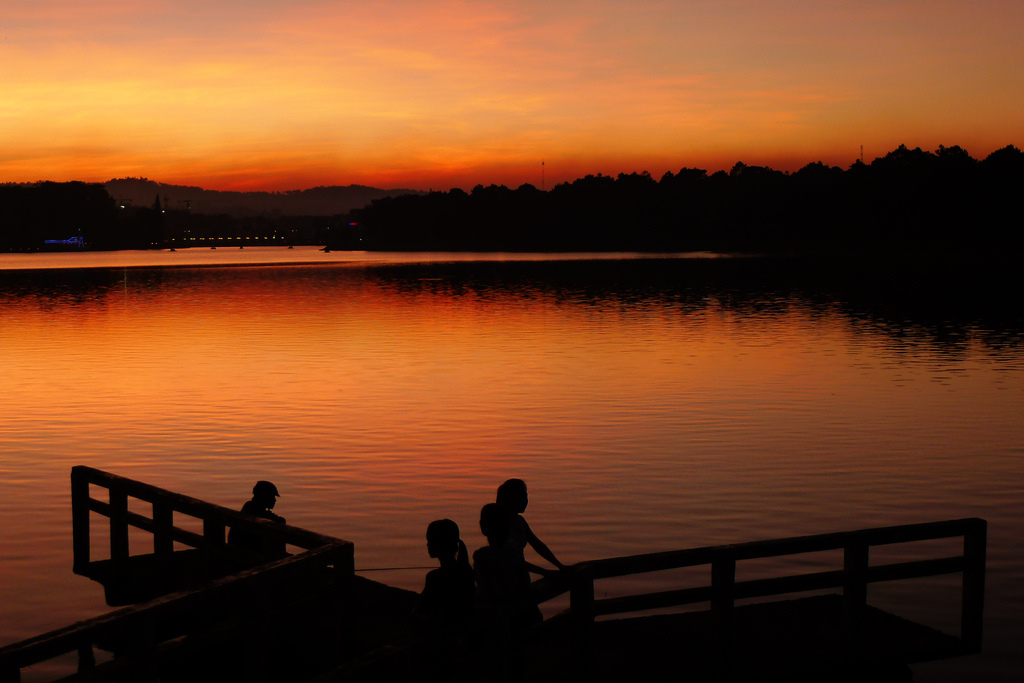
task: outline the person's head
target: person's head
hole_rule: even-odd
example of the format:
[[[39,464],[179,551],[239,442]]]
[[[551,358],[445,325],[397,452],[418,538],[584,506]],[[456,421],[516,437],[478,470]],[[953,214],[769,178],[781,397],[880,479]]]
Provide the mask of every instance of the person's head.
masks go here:
[[[512,514],[509,509],[496,503],[491,503],[482,507],[480,515],[480,530],[487,539],[490,545],[501,545],[508,539]]]
[[[258,503],[269,509],[275,506],[277,497],[280,495],[277,488],[273,483],[263,480],[259,480],[255,485],[253,489],[253,501]]]
[[[528,505],[528,495],[526,483],[521,479],[509,479],[499,486],[497,491],[496,502],[517,515],[525,511]]]
[[[442,519],[431,522],[427,527],[426,536],[428,553],[431,558],[455,558],[459,552],[460,532],[458,525],[450,519]]]

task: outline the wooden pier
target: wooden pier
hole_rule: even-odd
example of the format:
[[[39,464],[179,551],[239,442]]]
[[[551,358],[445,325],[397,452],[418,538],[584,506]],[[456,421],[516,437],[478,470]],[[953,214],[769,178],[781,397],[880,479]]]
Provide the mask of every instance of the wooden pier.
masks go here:
[[[675,674],[696,681],[748,681],[770,672],[786,680],[908,681],[910,663],[977,653],[981,649],[985,574],[986,521],[963,519],[594,560],[532,585],[539,604],[568,594],[568,609],[532,628],[523,646],[525,681],[564,681],[585,677],[591,681],[649,680]],[[485,679],[487,671],[473,670],[472,656],[439,660],[430,652],[431,642],[409,628],[408,617],[417,595],[354,576],[352,543],[294,527],[262,521],[222,507],[88,467],[71,470],[75,571],[103,583],[110,603],[131,606],[0,649],[0,681],[14,681],[48,660],[73,658],[74,664],[62,680],[89,681],[156,680],[314,680],[319,681],[446,680],[461,667],[467,677]],[[947,635],[868,605],[868,585],[944,574],[961,575],[960,633]],[[703,577],[667,591],[602,598],[595,587],[615,578],[682,569]],[[953,538],[959,550],[946,556],[883,563],[871,562],[871,549]],[[226,530],[240,526],[266,540],[267,548],[285,544],[290,556],[272,560],[225,543]],[[837,567],[812,573],[793,573],[784,560],[815,554],[838,557]],[[94,518],[107,518],[110,556],[92,560]],[[748,563],[771,561],[774,575],[743,579]],[[152,535],[152,544],[132,549],[130,527]],[[445,661],[443,668],[431,669],[428,662]],[[106,489],[105,501],[93,495]]]

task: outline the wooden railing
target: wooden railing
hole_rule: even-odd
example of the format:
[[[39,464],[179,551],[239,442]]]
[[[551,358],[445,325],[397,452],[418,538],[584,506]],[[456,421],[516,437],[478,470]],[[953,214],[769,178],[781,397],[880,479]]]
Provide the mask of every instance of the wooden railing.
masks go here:
[[[867,605],[867,584],[962,572],[961,646],[942,655],[951,656],[976,652],[981,648],[987,523],[979,518],[871,529],[595,560],[572,565],[566,570],[531,583],[532,596],[539,605],[569,593],[569,610],[552,618],[584,631],[599,616],[633,613],[709,602],[716,650],[709,653],[713,680],[732,681],[732,621],[736,600],[786,595],[841,588],[845,605],[842,628],[847,628],[848,651],[837,654],[856,657],[860,608]],[[596,598],[595,581],[652,572],[703,566],[710,569],[710,584],[665,591],[600,599]],[[736,581],[737,565],[745,561],[842,550],[842,568],[831,571],[785,575],[746,581]],[[963,552],[949,557],[869,565],[870,547],[958,537],[963,539]],[[417,641],[404,647],[387,645],[339,667],[323,680],[374,680],[374,675],[403,657],[415,661],[421,644]],[[565,658],[579,657],[579,672],[588,672],[596,665],[591,651],[585,646],[577,653],[572,645],[564,653]],[[588,643],[587,637],[571,639],[575,645]]]
[[[534,583],[533,590],[539,603],[569,592],[569,618],[584,626],[598,617],[709,602],[721,658],[728,658],[732,635],[734,606],[738,600],[841,588],[853,637],[871,583],[961,573],[961,641],[965,652],[979,652],[982,640],[987,524],[982,518],[878,528],[596,560],[574,565],[570,571]],[[229,527],[242,527],[275,543],[284,543],[305,550],[292,556],[264,564],[190,590],[182,591],[0,649],[0,681],[18,681],[21,669],[69,653],[77,653],[79,672],[89,680],[112,680],[121,676],[147,676],[185,647],[215,645],[220,637],[246,627],[239,619],[257,594],[261,596],[324,569],[336,580],[353,574],[353,544],[293,527],[262,522],[229,509],[87,467],[72,469],[75,567],[83,568],[91,562],[90,513],[109,517],[111,562],[130,559],[129,526],[153,534],[152,553],[162,557],[174,552],[175,543],[233,559],[237,550],[224,542]],[[698,566],[710,568],[710,582],[666,591],[598,599],[595,593],[595,580]],[[751,560],[794,556],[825,551],[842,551],[841,569],[737,581],[737,566]],[[947,538],[962,538],[962,553],[933,559],[871,564],[870,548]],[[135,634],[133,649],[111,661],[95,664],[95,646],[126,634]],[[191,532],[175,525],[175,512],[202,520],[202,533]],[[130,497],[152,504],[152,517],[128,510]],[[91,497],[91,486],[109,489],[107,502]],[[202,638],[181,639],[180,634],[202,632]],[[161,631],[166,623],[176,623],[175,632]]]
[[[226,529],[238,526],[274,542],[302,550],[294,555],[255,566],[191,589],[176,592],[137,606],[129,607],[0,649],[0,681],[18,681],[24,668],[71,653],[77,653],[79,674],[96,681],[113,680],[122,676],[147,676],[161,663],[187,647],[211,647],[248,625],[238,615],[253,615],[255,604],[267,602],[267,596],[316,576],[335,583],[353,575],[353,543],[285,525],[268,523],[229,509],[82,465],[71,470],[74,556],[77,572],[88,567],[91,553],[90,512],[109,517],[111,562],[126,562],[130,559],[129,527],[139,528],[153,535],[152,553],[169,558],[177,543],[213,556],[251,563],[253,554],[226,544]],[[95,648],[100,644],[122,640],[130,633],[131,650],[111,661],[96,665]],[[175,512],[201,520],[203,531],[201,535],[175,526]],[[152,517],[129,511],[129,497],[152,504]],[[91,497],[90,486],[108,489],[107,502]],[[196,632],[206,633],[208,637],[183,641],[180,636]],[[174,623],[174,630],[167,630],[166,625]]]
[[[90,514],[94,512],[109,518],[109,557],[114,562],[126,560],[132,555],[129,539],[129,527],[137,528],[152,534],[152,547],[148,551],[160,556],[172,554],[176,543],[205,551],[213,557],[244,560],[258,559],[244,550],[226,545],[226,529],[231,528],[244,529],[248,535],[264,539],[267,545],[280,547],[285,544],[306,550],[336,543],[347,544],[348,554],[352,557],[352,544],[296,527],[273,523],[233,510],[137,481],[85,466],[75,466],[71,473],[74,562],[76,570],[88,566],[92,556],[92,541],[90,533]],[[202,534],[175,526],[175,512],[201,521]],[[152,516],[147,516],[129,510],[130,497],[152,505]],[[108,501],[91,497],[90,486],[108,489]],[[335,568],[351,574],[355,567],[350,559]]]
[[[841,588],[851,629],[857,629],[859,608],[867,604],[867,584],[955,573],[961,573],[961,640],[965,652],[979,652],[982,643],[987,521],[973,518],[939,522],[888,527],[692,549],[597,560],[575,565],[567,576],[534,582],[534,595],[541,602],[566,592],[570,594],[570,615],[579,622],[592,622],[596,616],[625,613],[709,602],[718,642],[727,651],[731,638],[733,610],[736,600]],[[660,592],[601,599],[595,597],[595,580],[702,565],[710,566],[710,584]],[[742,581],[736,581],[737,564],[754,559],[797,555],[841,549],[843,556],[842,569]],[[873,565],[869,564],[869,550],[873,547],[955,537],[963,537],[963,551],[953,556]]]

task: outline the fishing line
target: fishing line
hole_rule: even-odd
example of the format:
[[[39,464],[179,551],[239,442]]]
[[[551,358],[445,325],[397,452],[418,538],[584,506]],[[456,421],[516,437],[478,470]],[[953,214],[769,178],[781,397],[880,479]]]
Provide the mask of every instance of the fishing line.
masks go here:
[[[353,571],[358,572],[389,571],[404,570],[411,570],[432,569],[437,567],[435,566],[411,566],[407,567],[390,567],[368,568],[360,568]]]

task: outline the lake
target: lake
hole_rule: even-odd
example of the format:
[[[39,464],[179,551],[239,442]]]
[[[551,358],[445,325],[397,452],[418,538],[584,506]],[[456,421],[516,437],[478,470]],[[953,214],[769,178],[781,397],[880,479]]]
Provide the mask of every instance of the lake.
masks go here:
[[[478,511],[505,478],[520,477],[530,485],[529,523],[564,562],[716,544],[977,516],[990,521],[984,652],[980,655],[914,667],[916,681],[1017,681],[1024,664],[1024,317],[1013,268],[940,261],[910,266],[901,261],[811,263],[792,260],[699,255],[530,255],[325,253],[312,248],[249,248],[241,250],[0,255],[0,515],[0,646],[107,611],[101,587],[71,573],[69,469],[81,463],[237,509],[257,479],[273,480],[282,493],[277,509],[290,523],[355,542],[357,570],[374,579],[418,591],[429,564],[423,533],[432,519],[455,519],[471,551],[485,543],[477,527]],[[869,601],[955,633],[959,611],[958,576],[870,589]]]

